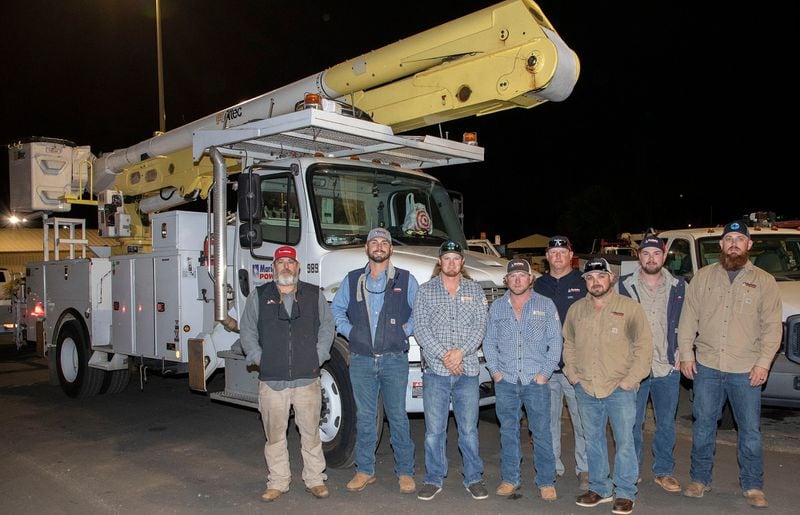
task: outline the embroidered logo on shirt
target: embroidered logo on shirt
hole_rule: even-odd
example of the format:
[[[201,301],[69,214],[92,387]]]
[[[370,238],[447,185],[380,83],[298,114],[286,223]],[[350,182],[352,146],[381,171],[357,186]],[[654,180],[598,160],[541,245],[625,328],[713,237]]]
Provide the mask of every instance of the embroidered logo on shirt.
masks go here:
[[[402,292],[402,288],[396,287],[394,289],[393,287],[393,292],[398,293]]]
[[[462,302],[471,302],[473,299],[473,297],[471,296],[462,296],[461,299]]]
[[[569,288],[567,291],[567,293],[579,293],[580,291],[580,289],[578,288]]]
[[[747,287],[752,288],[756,288],[757,286],[756,284],[752,283],[744,282],[743,284]]]
[[[534,310],[532,313],[533,315],[540,316],[544,316],[546,312],[538,310]]]
[[[613,311],[610,313],[614,316],[619,317],[623,317],[625,316],[623,312],[619,312]]]
[[[612,327],[611,329],[611,333],[614,334],[618,334],[619,332],[618,328],[616,327]]]
[[[276,301],[272,299],[268,299],[266,303],[269,305],[270,304],[277,304],[277,302]]]

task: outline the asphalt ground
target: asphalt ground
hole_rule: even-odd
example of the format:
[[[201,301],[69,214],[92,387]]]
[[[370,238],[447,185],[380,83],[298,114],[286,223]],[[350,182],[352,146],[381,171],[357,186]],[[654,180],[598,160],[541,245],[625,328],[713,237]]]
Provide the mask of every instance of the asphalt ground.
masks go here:
[[[357,494],[344,489],[354,470],[328,469],[329,499],[317,500],[303,489],[298,434],[290,424],[289,445],[294,477],[290,492],[271,504],[260,501],[266,478],[262,451],[264,439],[257,411],[211,401],[205,396],[188,391],[186,379],[150,376],[142,389],[136,380],[123,393],[76,400],[65,397],[58,386],[49,385],[45,361],[26,348],[21,353],[0,336],[0,507],[1,514],[171,513],[314,513],[327,514],[456,513],[461,514],[512,513],[575,514],[610,513],[611,504],[582,509],[573,503],[579,493],[577,479],[569,473],[555,483],[560,499],[551,503],[540,500],[533,481],[531,451],[524,423],[519,430],[523,448],[523,481],[518,496],[510,500],[493,495],[499,480],[499,433],[492,407],[482,410],[479,428],[489,499],[474,501],[462,486],[455,428],[451,420],[448,448],[450,471],[441,494],[426,502],[398,492],[387,428],[377,451],[376,482]],[[683,513],[700,514],[758,512],[746,505],[737,481],[735,430],[719,431],[712,491],[699,500],[666,493],[653,483],[650,458],[647,452],[634,513],[661,514]],[[765,410],[762,425],[765,453],[765,489],[772,513],[796,513],[797,479],[800,475],[800,410]],[[682,398],[679,410],[675,476],[684,484],[688,482],[691,427],[688,396]],[[418,482],[424,473],[424,420],[419,416],[411,416],[411,429],[416,448]],[[573,470],[571,427],[565,410],[562,438],[567,471]],[[644,449],[649,449],[652,436],[652,417],[647,418]]]

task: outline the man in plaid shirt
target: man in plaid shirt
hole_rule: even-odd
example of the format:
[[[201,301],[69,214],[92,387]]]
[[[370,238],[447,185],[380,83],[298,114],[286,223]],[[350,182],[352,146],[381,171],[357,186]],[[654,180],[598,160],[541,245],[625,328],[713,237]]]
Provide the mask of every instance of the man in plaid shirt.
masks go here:
[[[532,291],[531,286],[533,279],[529,262],[520,258],[509,261],[505,280],[509,290],[492,305],[489,312],[486,336],[483,347],[487,367],[495,383],[496,401],[495,407],[500,426],[501,458],[501,482],[496,491],[496,495],[511,496],[520,486],[520,433],[521,405],[525,406],[529,428],[533,432],[535,481],[543,500],[554,501],[558,498],[554,487],[556,471],[550,426],[550,391],[548,380],[558,367],[562,348],[561,325],[556,307],[551,299]]]
[[[480,285],[466,276],[463,271],[464,259],[462,245],[454,241],[447,241],[440,246],[438,263],[432,279],[420,286],[414,303],[415,337],[422,350],[423,362],[423,396],[426,431],[425,438],[425,460],[426,470],[423,486],[417,494],[420,500],[432,500],[441,490],[443,479],[447,474],[446,439],[450,402],[457,423],[459,444],[463,462],[464,485],[474,499],[487,499],[488,493],[482,481],[483,463],[479,455],[479,444],[477,426],[479,411],[479,364],[477,352],[485,335],[488,302]]]

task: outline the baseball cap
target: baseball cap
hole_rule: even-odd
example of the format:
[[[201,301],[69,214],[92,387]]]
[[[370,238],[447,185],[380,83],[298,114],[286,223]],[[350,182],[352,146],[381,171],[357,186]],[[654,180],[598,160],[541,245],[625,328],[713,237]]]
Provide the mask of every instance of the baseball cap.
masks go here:
[[[289,246],[281,246],[275,250],[274,256],[274,260],[276,261],[281,258],[289,258],[297,262],[296,251],[293,247]]]
[[[367,238],[367,244],[372,240],[377,238],[381,238],[385,239],[391,243],[392,239],[391,235],[387,229],[381,227],[377,227],[369,231]]]
[[[603,258],[592,258],[585,264],[583,272],[582,277],[586,278],[586,275],[592,272],[598,272],[612,274],[611,268],[607,260]]]
[[[654,235],[650,234],[644,237],[639,244],[639,248],[642,249],[650,247],[653,248],[657,248],[663,251],[665,247],[663,240]]]
[[[463,256],[463,249],[461,245],[457,242],[450,240],[443,243],[440,247],[439,252],[439,257],[447,253],[456,253]]]
[[[740,221],[735,221],[725,225],[722,236],[724,237],[727,234],[731,232],[736,232],[740,233],[749,238],[749,232],[747,227],[745,223]]]
[[[559,236],[553,236],[548,242],[548,249],[553,248],[566,248],[571,250],[571,244],[569,239],[565,236]]]
[[[523,272],[531,275],[531,268],[529,262],[523,259],[512,259],[507,266],[507,275],[516,272]]]

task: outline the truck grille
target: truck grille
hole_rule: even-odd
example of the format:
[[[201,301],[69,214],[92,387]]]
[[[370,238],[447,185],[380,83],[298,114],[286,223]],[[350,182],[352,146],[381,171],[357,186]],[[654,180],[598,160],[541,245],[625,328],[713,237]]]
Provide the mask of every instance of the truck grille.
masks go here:
[[[489,303],[490,304],[504,295],[508,288],[504,287],[488,286],[484,286],[483,290]]]
[[[789,350],[791,355],[796,356],[800,355],[800,315],[794,315],[787,317],[784,327],[784,348]]]

